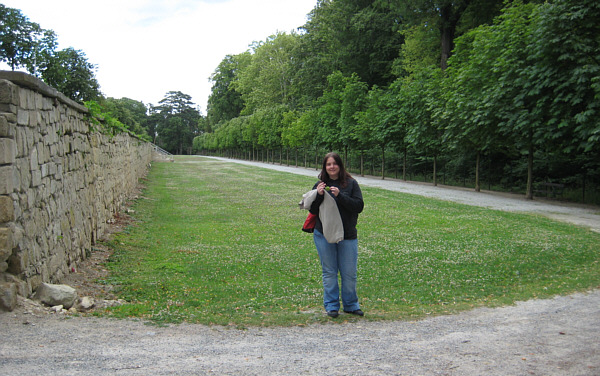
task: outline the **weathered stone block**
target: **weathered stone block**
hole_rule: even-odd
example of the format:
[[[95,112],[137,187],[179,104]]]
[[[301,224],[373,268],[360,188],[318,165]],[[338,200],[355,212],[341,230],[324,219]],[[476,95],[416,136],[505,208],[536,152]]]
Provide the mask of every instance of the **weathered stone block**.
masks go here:
[[[0,195],[0,223],[10,222],[15,220],[14,213],[14,206],[13,201],[11,197],[7,195]]]
[[[10,164],[14,163],[16,156],[16,145],[15,140],[8,138],[0,138],[0,165],[5,164]]]
[[[15,177],[19,184],[14,189],[20,192],[24,192],[30,187],[31,179],[31,174],[28,161],[26,158],[20,158],[15,162],[14,166],[16,170]]]
[[[40,170],[36,170],[31,172],[31,188],[38,187],[42,184],[42,174]]]
[[[33,148],[31,151],[30,158],[29,156],[30,164],[30,169],[31,171],[35,171],[39,170],[38,150],[36,149],[38,148]]]
[[[0,195],[7,195],[12,193],[14,189],[13,182],[14,182],[13,175],[14,177],[13,168],[11,164],[6,166],[0,166]]]
[[[17,147],[17,156],[20,157],[24,157],[28,156],[29,145],[27,143],[27,135],[24,129],[20,128],[17,128],[15,132],[15,139]]]
[[[32,108],[32,106],[29,102],[29,98],[32,92],[30,92],[32,91],[27,89],[21,88],[18,92],[19,101],[20,107],[28,110]]]
[[[31,258],[29,256],[29,252],[22,252],[16,251],[9,256],[8,261],[8,272],[15,275],[20,275],[26,272],[28,268],[31,264],[30,263]]]
[[[27,279],[26,278],[28,295],[30,294],[38,288],[43,282],[42,276],[38,274],[39,275],[32,275],[28,278]]]
[[[0,137],[13,138],[15,137],[15,125],[11,123],[9,123],[7,118],[4,114],[0,114]]]
[[[1,78],[0,83],[0,103],[6,104],[19,105],[19,87],[10,81]]]
[[[16,308],[17,304],[17,286],[13,283],[0,283],[0,310],[8,311],[12,311]]]
[[[41,170],[42,178],[44,178],[48,176],[49,174],[49,167],[47,163],[41,165]]]
[[[30,124],[30,112],[26,110],[20,108],[17,112],[17,125],[22,126],[29,126]]]
[[[4,277],[6,281],[6,283],[11,283],[15,285],[16,286],[17,294],[21,296],[27,296],[30,294],[27,290],[27,285],[24,281],[13,275],[9,274],[5,274]]]
[[[0,230],[0,261],[4,262],[8,260],[12,254],[13,242],[12,236],[12,232],[10,228],[2,227]]]

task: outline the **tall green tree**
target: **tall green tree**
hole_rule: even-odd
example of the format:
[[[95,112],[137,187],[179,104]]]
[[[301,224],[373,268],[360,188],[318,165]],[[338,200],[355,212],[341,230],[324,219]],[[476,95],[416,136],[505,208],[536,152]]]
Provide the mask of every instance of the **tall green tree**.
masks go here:
[[[445,149],[445,131],[444,124],[440,122],[437,116],[443,107],[443,102],[441,81],[442,77],[441,69],[428,68],[420,71],[406,78],[401,79],[398,88],[398,98],[401,103],[400,111],[403,117],[410,125],[407,134],[407,140],[414,149],[426,158],[432,158],[432,168],[433,184],[437,186],[437,166],[438,158]]]
[[[84,101],[99,100],[102,96],[99,83],[95,77],[95,72],[96,66],[89,62],[84,52],[80,50],[76,50],[72,48],[66,48],[48,57],[48,59],[40,69],[42,79],[49,85],[55,88],[68,97],[78,102],[83,103]]]
[[[188,154],[192,153],[193,139],[199,135],[199,119],[201,115],[199,110],[191,100],[192,97],[179,91],[169,91],[157,106],[153,106],[153,113],[150,120],[156,122],[157,144],[166,150],[174,154]]]
[[[493,28],[487,26],[483,26],[473,30],[457,39],[455,53],[449,60],[448,75],[445,94],[446,106],[444,114],[448,121],[448,131],[450,146],[458,150],[474,150],[476,155],[475,166],[475,191],[480,191],[480,169],[482,156],[487,153],[498,151],[501,147],[503,140],[499,133],[498,124],[502,121],[498,116],[503,110],[502,103],[490,98],[487,91],[496,85],[496,77],[493,73],[495,64],[501,53],[501,49],[490,49],[488,44],[492,37]]]
[[[600,150],[600,123],[598,119],[600,112],[600,23],[600,2],[591,0],[556,0],[541,5],[534,11],[528,49],[531,53],[527,58],[527,66],[524,71],[523,102],[533,104],[539,114],[543,114],[552,130],[552,140],[561,140],[557,143],[551,142],[553,148],[561,146],[566,154],[575,151],[586,153],[593,151],[597,157]]]
[[[295,111],[292,118],[290,115],[282,132],[282,138],[284,143],[297,151],[301,147],[304,151],[304,162],[305,168],[307,163],[307,152],[311,147],[315,148],[317,143],[316,126],[319,123],[318,118],[318,112],[314,109],[307,109],[299,115]],[[295,164],[298,164],[297,159]]]
[[[339,120],[341,116],[343,98],[343,94],[346,84],[345,78],[341,72],[337,71],[328,76],[328,86],[321,97],[317,101],[318,114],[317,135],[319,145],[322,145],[331,150],[339,150],[343,149],[344,145],[347,145],[349,140],[345,138],[347,134],[343,133],[341,127]]]
[[[0,61],[5,62],[10,66],[13,71],[17,68],[32,65],[38,41],[44,34],[44,30],[36,23],[29,20],[20,10],[7,7],[0,3]]]
[[[492,75],[495,83],[486,90],[489,99],[501,105],[498,115],[501,120],[498,125],[500,131],[510,139],[519,152],[527,158],[526,188],[526,197],[532,200],[534,184],[534,159],[536,151],[551,137],[553,130],[548,127],[548,117],[543,112],[539,112],[526,87],[530,84],[526,74],[529,68],[528,57],[532,52],[529,42],[532,37],[531,21],[536,5],[516,3],[506,8],[496,24],[492,26],[493,31],[489,37],[487,46],[482,46],[485,50],[481,53],[487,53],[497,49],[500,53],[488,74]]]
[[[409,24],[424,25],[435,25],[439,33],[439,63],[442,70],[447,69],[447,62],[454,48],[454,39],[466,31],[479,25],[492,23],[494,17],[500,13],[504,0],[414,0],[409,2],[402,2],[405,8],[404,13],[407,17]]]
[[[259,109],[276,105],[292,105],[291,87],[293,78],[292,69],[292,52],[298,40],[296,34],[277,33],[276,35],[271,36],[264,42],[255,45],[251,61],[246,67],[239,72],[234,88],[241,94],[245,105],[244,114],[250,114]]]
[[[308,20],[302,28],[304,32],[298,50],[299,56],[296,73],[305,84],[300,89],[300,96],[309,97],[313,95],[313,99],[319,96],[327,86],[327,75],[340,70],[346,77],[356,73],[362,81],[367,83],[369,87],[374,85],[385,86],[394,80],[392,72],[393,62],[397,56],[403,41],[403,35],[398,32],[403,18],[395,1],[367,0],[320,0],[308,16]]]
[[[342,100],[340,114],[338,121],[341,132],[340,137],[345,141],[344,150],[351,149],[360,151],[361,159],[361,174],[364,175],[364,152],[372,147],[373,143],[373,131],[364,123],[359,121],[361,113],[365,110],[367,103],[368,87],[366,83],[360,80],[357,74],[353,74],[349,77],[344,77],[344,85],[341,95]]]
[[[383,180],[385,178],[386,154],[386,149],[391,145],[395,146],[397,150],[406,153],[406,124],[400,117],[400,113],[398,110],[399,102],[393,89],[384,89],[377,87],[373,87],[369,92],[367,98],[367,104],[365,110],[361,112],[356,116],[361,128],[368,132],[373,144],[379,147],[381,155],[381,175]],[[405,154],[403,169],[403,178],[406,179],[406,156]]]
[[[251,61],[252,57],[249,51],[236,55],[227,55],[221,62],[210,78],[212,84],[211,93],[208,100],[207,113],[208,126],[213,127],[223,121],[227,121],[239,116],[244,108],[244,103],[241,93],[235,89],[234,83],[238,78],[239,73],[245,69]]]

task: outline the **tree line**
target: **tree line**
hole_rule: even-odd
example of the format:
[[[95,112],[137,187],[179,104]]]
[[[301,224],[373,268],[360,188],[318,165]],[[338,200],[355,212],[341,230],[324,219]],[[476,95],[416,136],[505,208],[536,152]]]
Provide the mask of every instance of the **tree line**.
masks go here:
[[[262,41],[252,42],[246,52],[225,56],[211,76],[212,86],[205,117],[187,94],[170,90],[156,106],[127,98],[105,98],[95,77],[95,66],[88,62],[84,52],[73,48],[57,51],[56,34],[32,22],[19,11],[0,5],[0,59],[13,68],[23,68],[73,99],[88,106],[90,112],[113,130],[134,132],[175,154],[205,153],[291,164],[317,165],[324,152],[334,150],[340,152],[352,172],[473,187],[518,192],[532,198],[539,182],[554,182],[565,186],[565,199],[600,203],[600,123],[597,119],[600,102],[600,3],[594,0],[318,0],[303,26],[292,32],[278,32]]]
[[[236,157],[312,165],[324,151],[337,150],[356,173],[366,173],[472,186],[520,192],[532,198],[538,182],[564,183],[568,199],[600,203],[597,192],[600,181],[600,123],[597,119],[600,102],[600,3],[592,0],[505,1],[499,0],[404,0],[320,0],[309,14],[307,22],[297,32],[277,33],[263,41],[253,43],[248,51],[224,58],[211,77],[213,85],[208,103],[206,120],[199,136],[193,140],[196,153],[216,153]]]

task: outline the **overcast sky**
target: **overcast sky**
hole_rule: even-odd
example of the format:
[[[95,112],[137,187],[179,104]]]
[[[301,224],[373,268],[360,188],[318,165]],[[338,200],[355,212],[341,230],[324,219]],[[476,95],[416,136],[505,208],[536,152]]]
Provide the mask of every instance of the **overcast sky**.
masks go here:
[[[18,9],[33,22],[56,33],[60,49],[72,47],[85,53],[89,62],[97,66],[96,77],[105,96],[118,98],[126,97],[147,103],[158,104],[168,91],[180,91],[191,96],[193,102],[199,105],[204,116],[211,85],[208,79],[226,55],[243,53],[253,41],[263,41],[278,31],[289,32],[305,24],[307,14],[316,6],[317,0],[104,0],[100,1],[82,0],[2,0],[5,6]]]

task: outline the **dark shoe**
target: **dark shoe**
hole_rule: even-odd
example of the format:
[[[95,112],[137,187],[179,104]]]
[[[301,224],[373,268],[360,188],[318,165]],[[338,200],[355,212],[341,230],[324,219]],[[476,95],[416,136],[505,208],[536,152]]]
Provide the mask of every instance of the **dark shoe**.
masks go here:
[[[327,311],[327,315],[333,318],[335,318],[339,316],[339,312],[336,310],[330,310],[332,311]]]
[[[344,310],[345,313],[347,313],[359,316],[364,316],[364,312],[362,310],[358,309],[359,310],[350,311],[346,311]]]

